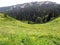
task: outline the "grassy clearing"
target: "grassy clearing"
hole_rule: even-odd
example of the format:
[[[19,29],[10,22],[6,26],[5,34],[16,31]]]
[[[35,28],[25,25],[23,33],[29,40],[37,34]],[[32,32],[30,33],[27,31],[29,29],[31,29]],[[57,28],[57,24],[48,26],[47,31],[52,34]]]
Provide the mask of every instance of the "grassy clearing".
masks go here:
[[[0,45],[60,45],[60,17],[52,21],[45,24],[27,24],[14,19],[10,17],[5,18],[3,14],[0,14]]]

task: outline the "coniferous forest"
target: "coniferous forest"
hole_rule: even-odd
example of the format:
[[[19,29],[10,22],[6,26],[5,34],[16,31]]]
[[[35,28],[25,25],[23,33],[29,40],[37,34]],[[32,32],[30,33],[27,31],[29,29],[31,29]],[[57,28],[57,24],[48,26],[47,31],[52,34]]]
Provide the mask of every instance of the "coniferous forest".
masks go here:
[[[28,21],[28,23],[45,23],[50,21],[60,16],[60,4],[56,4],[55,2],[44,1],[46,2],[36,2],[26,3],[18,5],[13,6],[9,11],[8,9],[8,15],[22,21]]]

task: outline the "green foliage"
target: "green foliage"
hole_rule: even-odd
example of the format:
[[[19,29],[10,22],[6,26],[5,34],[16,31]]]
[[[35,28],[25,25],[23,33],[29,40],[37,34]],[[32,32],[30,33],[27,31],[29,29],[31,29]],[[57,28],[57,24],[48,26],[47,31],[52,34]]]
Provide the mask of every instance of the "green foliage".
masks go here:
[[[28,21],[28,24],[34,24],[34,22],[32,21]]]
[[[5,12],[4,15],[4,17],[7,17],[7,12]]]
[[[36,22],[37,23],[42,23],[42,18],[41,17],[37,17]]]
[[[60,45],[60,17],[59,17],[56,19],[52,21],[45,24],[27,24],[14,19],[10,17],[5,18],[3,14],[0,14],[0,45]]]

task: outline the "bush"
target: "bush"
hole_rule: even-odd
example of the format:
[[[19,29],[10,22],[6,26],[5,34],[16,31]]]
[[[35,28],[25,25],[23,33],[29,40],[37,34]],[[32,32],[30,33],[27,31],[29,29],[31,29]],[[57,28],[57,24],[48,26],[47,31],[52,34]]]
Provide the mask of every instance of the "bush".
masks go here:
[[[5,11],[4,16],[5,17],[7,17],[7,13]]]
[[[37,23],[42,23],[42,18],[41,17],[37,17],[36,22]]]
[[[28,24],[34,24],[34,22],[32,21],[28,21]]]

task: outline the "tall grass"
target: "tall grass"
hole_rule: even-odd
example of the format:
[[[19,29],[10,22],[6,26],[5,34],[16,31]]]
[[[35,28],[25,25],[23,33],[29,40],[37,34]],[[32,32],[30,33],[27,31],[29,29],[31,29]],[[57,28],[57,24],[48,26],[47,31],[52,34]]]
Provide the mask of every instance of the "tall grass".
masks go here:
[[[12,18],[8,16],[7,18],[3,16],[5,15],[1,14],[0,15],[0,45],[60,45],[60,17],[59,17],[56,19],[52,21],[45,24],[27,24]]]

